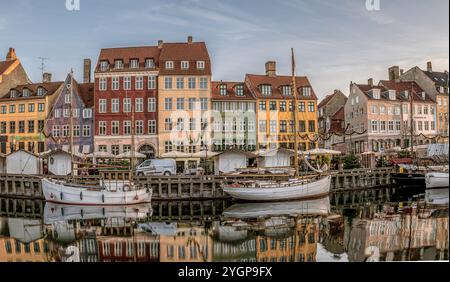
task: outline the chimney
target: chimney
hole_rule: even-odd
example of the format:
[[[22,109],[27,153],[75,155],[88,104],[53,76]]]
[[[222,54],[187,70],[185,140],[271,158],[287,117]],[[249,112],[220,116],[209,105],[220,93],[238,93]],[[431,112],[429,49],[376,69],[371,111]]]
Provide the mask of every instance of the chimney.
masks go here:
[[[274,61],[267,61],[265,65],[266,75],[271,77],[275,77],[276,75],[276,62]]]
[[[393,66],[388,69],[389,79],[391,81],[399,81],[400,75],[400,70],[398,66]]]
[[[369,78],[371,79],[368,79],[368,85],[372,87],[373,87],[373,78]]]
[[[187,41],[188,44],[192,44],[193,42],[193,37],[192,36],[188,36]]]
[[[163,46],[163,40],[158,40],[158,48],[160,48],[160,50]]]
[[[400,75],[403,75],[404,73],[404,69],[400,69]]]
[[[10,61],[18,59],[17,58],[17,54],[16,56],[15,49],[13,48],[9,48],[9,49],[8,53],[6,57],[6,61]]]
[[[90,83],[91,81],[91,60],[89,59],[84,59],[83,76],[83,82],[86,83]]]
[[[427,70],[428,72],[432,72],[432,62],[427,62]]]
[[[52,74],[50,73],[43,73],[43,79],[42,77],[43,83],[48,83],[52,82]]]

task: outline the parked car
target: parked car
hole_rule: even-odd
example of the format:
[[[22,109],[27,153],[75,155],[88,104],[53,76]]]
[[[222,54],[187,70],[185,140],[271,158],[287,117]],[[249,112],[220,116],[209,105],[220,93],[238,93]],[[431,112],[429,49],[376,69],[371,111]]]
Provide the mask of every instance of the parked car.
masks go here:
[[[137,176],[156,175],[162,175],[167,176],[176,175],[176,161],[172,159],[151,159],[145,161],[141,164],[136,167],[136,174]]]

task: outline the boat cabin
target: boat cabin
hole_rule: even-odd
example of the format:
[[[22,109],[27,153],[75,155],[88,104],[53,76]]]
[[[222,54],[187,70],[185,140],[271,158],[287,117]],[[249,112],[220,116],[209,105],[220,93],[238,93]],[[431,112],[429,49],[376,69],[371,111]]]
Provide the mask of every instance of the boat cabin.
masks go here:
[[[257,157],[251,153],[246,151],[234,150],[230,150],[221,153],[214,157],[214,162],[215,174],[217,175],[231,173],[235,172],[240,169],[247,168],[249,165],[249,159],[254,159]]]
[[[11,153],[6,156],[6,174],[20,174],[33,175],[41,173],[40,165],[40,161],[38,156],[30,152],[23,150],[19,150]]]

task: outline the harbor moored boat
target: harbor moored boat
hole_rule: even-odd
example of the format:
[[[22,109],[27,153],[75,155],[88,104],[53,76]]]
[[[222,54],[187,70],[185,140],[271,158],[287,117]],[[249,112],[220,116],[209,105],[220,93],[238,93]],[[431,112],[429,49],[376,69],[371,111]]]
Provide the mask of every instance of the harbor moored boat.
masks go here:
[[[113,205],[131,205],[143,203],[151,203],[152,189],[135,189],[137,187],[124,185],[122,189],[111,189],[111,187],[92,187],[74,184],[64,181],[59,181],[43,178],[42,181],[42,187],[44,196],[46,201],[56,203],[74,205],[100,205],[104,206]]]
[[[426,189],[442,189],[449,188],[449,173],[427,173],[425,176]]]

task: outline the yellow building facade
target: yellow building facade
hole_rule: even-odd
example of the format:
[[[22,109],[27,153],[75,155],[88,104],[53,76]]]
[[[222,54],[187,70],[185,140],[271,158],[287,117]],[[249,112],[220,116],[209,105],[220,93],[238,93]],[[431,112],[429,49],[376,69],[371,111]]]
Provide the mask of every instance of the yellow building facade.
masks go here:
[[[0,238],[0,262],[49,262],[49,247],[47,242],[43,239],[38,240],[34,242],[28,243],[24,243],[12,238]]]
[[[45,121],[52,107],[54,100],[58,95],[53,95],[62,90],[63,82],[55,82],[53,83],[45,83],[20,85],[11,89],[6,93],[1,93],[0,104],[0,152],[4,154],[8,154],[16,150],[22,149],[36,154],[45,151],[45,137],[41,132],[45,125]]]
[[[292,77],[288,76],[280,76],[276,74],[276,62],[266,62],[266,75],[261,75],[247,74],[245,81],[246,84],[256,99],[256,120],[258,141],[257,148],[262,149],[289,148],[293,150],[295,142],[294,101],[292,87]],[[297,115],[298,119],[297,130],[298,141],[300,150],[305,150],[316,148],[318,128],[317,123],[317,98],[307,77],[299,77],[295,77],[297,96]]]

